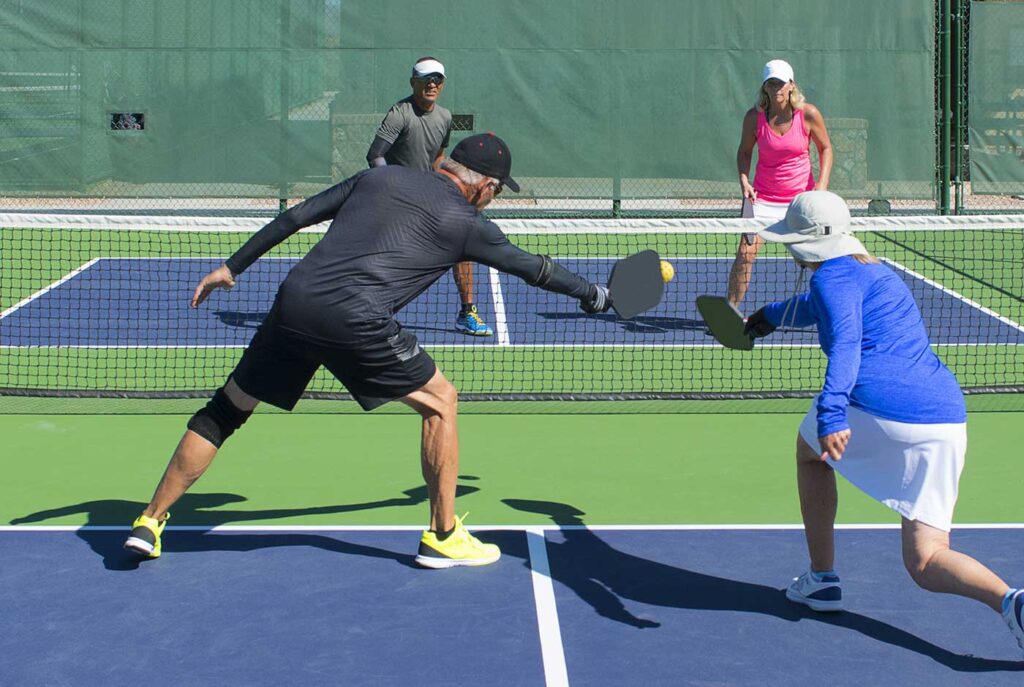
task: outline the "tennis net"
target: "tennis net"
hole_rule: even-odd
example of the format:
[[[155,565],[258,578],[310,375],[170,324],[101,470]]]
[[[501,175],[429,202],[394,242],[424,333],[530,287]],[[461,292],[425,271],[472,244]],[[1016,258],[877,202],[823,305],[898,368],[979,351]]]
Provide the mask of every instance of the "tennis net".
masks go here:
[[[584,315],[570,299],[529,287],[516,279],[476,265],[475,298],[482,317],[495,330],[492,337],[470,337],[453,331],[459,300],[453,280],[447,275],[399,314],[398,319],[415,334],[467,400],[596,400],[806,397],[820,388],[825,362],[813,330],[780,330],[749,352],[724,350],[708,335],[693,304],[697,294],[723,294],[740,234],[760,227],[754,219],[583,220],[499,220],[512,241],[529,251],[548,254],[595,282],[606,282],[614,259],[651,247],[673,263],[676,275],[658,308],[627,322],[612,314]],[[0,395],[30,397],[186,398],[207,396],[224,382],[272,302],[279,282],[322,235],[323,226],[303,230],[273,250],[242,275],[235,290],[215,292],[197,311],[187,306],[196,283],[267,221],[256,218],[0,214]],[[885,261],[906,281],[921,308],[934,347],[968,392],[1020,391],[1024,383],[1024,216],[901,217],[855,218],[855,230],[870,252]],[[793,294],[799,270],[781,246],[768,244],[759,253],[742,310],[746,312]],[[347,398],[344,388],[322,369],[307,389],[309,398]]]

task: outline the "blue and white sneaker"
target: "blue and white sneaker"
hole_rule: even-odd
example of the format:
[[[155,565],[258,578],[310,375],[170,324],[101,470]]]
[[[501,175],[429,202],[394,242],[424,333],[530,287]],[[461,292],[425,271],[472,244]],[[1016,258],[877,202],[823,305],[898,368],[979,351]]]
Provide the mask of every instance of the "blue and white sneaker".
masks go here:
[[[834,612],[842,610],[842,595],[840,579],[837,575],[830,573],[818,575],[809,571],[796,578],[786,591],[786,597],[791,601],[805,605],[815,611],[822,612]]]
[[[475,304],[468,311],[462,312],[458,315],[455,324],[456,331],[475,336],[491,336],[493,331],[481,318],[478,313]]]
[[[1010,597],[1009,601],[1004,607],[1003,617],[1017,641],[1019,646],[1024,650],[1024,589],[1018,589]]]

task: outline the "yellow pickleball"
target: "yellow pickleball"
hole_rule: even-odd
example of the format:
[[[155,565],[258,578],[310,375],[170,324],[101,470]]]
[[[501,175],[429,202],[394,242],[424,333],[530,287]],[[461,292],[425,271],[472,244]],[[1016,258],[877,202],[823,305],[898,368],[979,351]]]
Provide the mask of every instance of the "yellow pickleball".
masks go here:
[[[674,268],[671,263],[665,260],[661,260],[660,265],[661,275],[665,283],[670,282],[674,277],[675,273]]]

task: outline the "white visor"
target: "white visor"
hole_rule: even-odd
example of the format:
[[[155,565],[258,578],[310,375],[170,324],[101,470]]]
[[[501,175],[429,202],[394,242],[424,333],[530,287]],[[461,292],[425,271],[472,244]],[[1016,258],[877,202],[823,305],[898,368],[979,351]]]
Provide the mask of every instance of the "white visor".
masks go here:
[[[446,77],[444,65],[438,61],[430,59],[422,61],[415,64],[411,75],[415,78],[420,78],[425,77],[431,74],[439,74],[443,77]]]

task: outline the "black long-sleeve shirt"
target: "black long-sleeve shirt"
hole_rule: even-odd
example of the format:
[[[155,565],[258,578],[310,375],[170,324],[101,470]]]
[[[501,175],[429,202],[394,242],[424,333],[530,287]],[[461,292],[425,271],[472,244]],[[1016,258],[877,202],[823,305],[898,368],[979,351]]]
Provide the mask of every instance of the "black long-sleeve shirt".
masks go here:
[[[281,326],[309,340],[351,346],[382,340],[396,333],[399,326],[393,317],[457,263],[468,260],[489,266],[535,284],[540,276],[545,258],[524,251],[510,243],[500,229],[468,202],[451,179],[442,174],[389,166],[364,171],[286,211],[251,237],[225,264],[236,275],[242,272],[266,252],[303,227],[332,219],[325,236],[291,271],[279,289],[275,304]],[[593,295],[593,286],[585,279],[555,264],[542,288],[579,299]]]

